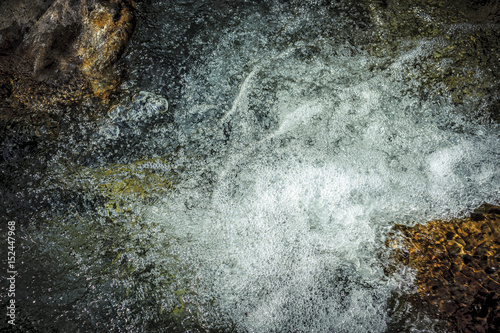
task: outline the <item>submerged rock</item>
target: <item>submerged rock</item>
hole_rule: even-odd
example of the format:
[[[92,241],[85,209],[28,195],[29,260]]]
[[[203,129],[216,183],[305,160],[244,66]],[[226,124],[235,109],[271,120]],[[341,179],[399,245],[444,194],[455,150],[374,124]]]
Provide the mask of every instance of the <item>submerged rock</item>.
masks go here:
[[[412,226],[396,225],[387,242],[388,246],[394,249],[396,260],[416,269],[416,281],[418,288],[416,304],[423,302],[429,313],[447,321],[452,329],[458,332],[499,332],[500,326],[500,206],[484,204],[473,212],[470,217],[445,221],[438,220]]]
[[[408,92],[425,98],[448,97],[465,115],[500,121],[500,101],[496,92],[500,89],[498,75],[500,67],[500,61],[497,55],[500,51],[499,29],[500,6],[496,0],[479,1],[475,0],[454,1],[450,0],[385,1],[371,0],[367,4],[375,27],[371,43],[366,47],[369,53],[385,60],[381,67],[391,66],[401,71],[400,79],[408,81]]]
[[[97,196],[103,200],[105,209],[119,213],[129,210],[139,202],[152,202],[172,191],[176,182],[176,173],[169,165],[168,161],[164,158],[154,158],[150,159],[137,161],[129,164],[114,165],[96,169],[94,168],[79,170],[77,174],[63,176],[66,178],[65,183],[74,182],[73,186],[81,188],[86,193],[88,197],[95,199]]]

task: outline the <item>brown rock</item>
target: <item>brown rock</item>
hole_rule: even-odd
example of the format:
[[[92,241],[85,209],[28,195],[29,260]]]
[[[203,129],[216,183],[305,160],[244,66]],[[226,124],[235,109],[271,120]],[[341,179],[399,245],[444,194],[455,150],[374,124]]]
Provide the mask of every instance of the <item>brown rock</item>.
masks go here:
[[[2,4],[2,13],[13,13],[10,19],[2,16],[0,23],[1,34],[0,45],[0,94],[8,100],[8,105],[4,104],[0,107],[13,109],[20,113],[44,110],[51,110],[59,105],[69,105],[81,102],[83,98],[97,97],[104,102],[118,86],[119,78],[115,65],[132,35],[135,24],[135,6],[132,0],[82,0],[26,1],[7,1]]]
[[[424,225],[418,224],[412,227],[397,225],[386,244],[394,251],[396,259],[416,269],[419,301],[414,305],[423,304],[428,305],[424,309],[434,309],[429,314],[447,320],[451,330],[462,332],[500,332],[500,276],[498,272],[500,257],[500,220],[499,207],[485,204],[474,211],[470,218],[456,219],[448,221],[431,221]]]
[[[116,88],[119,79],[111,65],[116,62],[126,46],[135,27],[134,4],[130,1],[111,0],[113,1],[106,3],[98,3],[91,12],[87,11],[84,16],[83,32],[78,42],[78,54],[82,60],[81,66],[81,70],[90,82],[95,96],[104,97]]]

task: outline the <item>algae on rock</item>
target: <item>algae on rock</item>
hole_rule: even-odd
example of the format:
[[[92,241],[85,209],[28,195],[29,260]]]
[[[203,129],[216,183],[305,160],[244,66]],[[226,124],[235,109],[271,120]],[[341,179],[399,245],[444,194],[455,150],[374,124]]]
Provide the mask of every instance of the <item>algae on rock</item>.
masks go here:
[[[80,328],[91,332],[100,326],[91,321],[102,316],[114,319],[107,323],[106,330],[141,327],[155,333],[157,327],[170,328],[174,331],[180,331],[181,322],[191,322],[193,326],[201,325],[191,314],[195,312],[196,284],[190,266],[180,260],[170,246],[176,240],[169,236],[162,225],[145,218],[145,207],[173,192],[176,182],[176,173],[172,171],[167,156],[141,160],[128,164],[119,164],[97,167],[85,167],[54,170],[41,182],[48,191],[61,190],[71,190],[81,197],[72,197],[65,214],[54,212],[45,213],[36,221],[25,226],[20,233],[20,260],[24,261],[27,269],[19,281],[25,288],[18,293],[21,301],[30,303],[30,313],[19,315],[21,320],[42,331],[54,329],[70,331],[77,330],[74,323],[86,323]],[[81,199],[92,203],[90,210],[75,207]],[[47,313],[56,313],[65,309],[65,316],[47,316]],[[141,315],[141,308],[148,308],[148,318]],[[40,281],[31,277],[44,276]]]

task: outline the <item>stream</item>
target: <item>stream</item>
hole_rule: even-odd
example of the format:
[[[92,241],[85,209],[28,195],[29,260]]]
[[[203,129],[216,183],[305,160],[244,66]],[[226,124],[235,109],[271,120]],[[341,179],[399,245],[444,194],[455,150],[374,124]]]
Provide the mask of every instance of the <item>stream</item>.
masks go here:
[[[457,106],[448,95],[420,95],[418,79],[412,79],[413,64],[430,55],[439,39],[423,38],[393,58],[377,57],[366,50],[375,30],[366,11],[355,3],[319,1],[138,1],[138,27],[122,62],[128,76],[122,87],[130,94],[100,120],[68,119],[58,138],[41,144],[36,153],[28,153],[21,165],[13,160],[20,198],[6,199],[17,213],[21,230],[18,263],[23,268],[18,285],[20,320],[40,331],[90,332],[442,332],[436,320],[404,303],[404,295],[415,292],[415,272],[403,266],[390,274],[384,269],[390,259],[384,240],[395,223],[411,224],[463,216],[484,202],[498,203],[500,188],[500,129],[495,121],[484,121],[475,110]],[[146,184],[138,191],[133,184]]]

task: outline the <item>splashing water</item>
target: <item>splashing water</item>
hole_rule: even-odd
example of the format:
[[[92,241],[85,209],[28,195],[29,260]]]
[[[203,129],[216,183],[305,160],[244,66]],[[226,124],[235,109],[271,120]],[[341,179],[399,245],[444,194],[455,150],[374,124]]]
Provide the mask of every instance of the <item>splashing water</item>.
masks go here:
[[[264,48],[252,54],[253,42],[265,37],[257,35],[248,40],[241,40],[241,53],[221,47],[186,78],[185,95],[187,102],[184,113],[177,114],[177,122],[187,135],[181,141],[187,155],[205,156],[201,162],[193,161],[177,191],[150,210],[148,221],[164,225],[167,235],[173,235],[176,240],[171,249],[193,268],[198,298],[215,300],[215,307],[201,310],[211,312],[215,308],[239,330],[253,332],[317,331],[322,332],[384,332],[387,328],[387,301],[393,291],[411,282],[411,276],[406,277],[406,283],[384,276],[383,263],[377,254],[383,247],[384,235],[394,222],[420,221],[459,214],[485,201],[497,199],[499,186],[498,130],[460,117],[446,100],[423,100],[402,92],[407,88],[398,78],[397,68],[373,73],[369,69],[371,59],[348,44],[336,44],[326,40],[294,44],[279,52]],[[252,66],[242,76],[237,91],[225,109],[213,101],[215,96],[222,96],[229,88],[226,82],[247,55],[253,54]],[[240,37],[235,33],[222,38],[221,45],[230,44]],[[196,77],[204,77],[205,89],[199,89]],[[304,59],[304,52],[312,48],[317,51]]]
[[[37,162],[44,168],[31,176],[28,168],[22,176],[40,186],[31,190],[34,203],[40,197],[40,210],[55,200],[53,215],[33,209],[37,221],[24,233],[27,288],[18,288],[28,314],[43,330],[84,331],[343,332],[391,332],[391,299],[398,291],[413,291],[413,271],[400,271],[388,277],[384,271],[387,258],[385,235],[395,223],[412,223],[462,215],[485,202],[497,203],[500,192],[500,131],[497,124],[487,124],[474,118],[480,111],[458,109],[449,96],[427,97],[418,92],[418,83],[407,75],[419,72],[411,64],[430,52],[439,39],[428,38],[393,58],[372,56],[359,45],[367,33],[365,14],[356,12],[356,3],[309,1],[183,1],[139,2],[139,26],[126,59],[131,79],[123,85],[139,92],[130,102],[126,99],[99,121],[69,125],[59,139],[57,153]],[[435,331],[427,318],[418,318],[427,332]],[[212,6],[220,6],[228,15],[222,18]],[[413,327],[398,327],[396,331],[419,331]],[[17,188],[11,202],[19,202]]]

